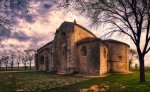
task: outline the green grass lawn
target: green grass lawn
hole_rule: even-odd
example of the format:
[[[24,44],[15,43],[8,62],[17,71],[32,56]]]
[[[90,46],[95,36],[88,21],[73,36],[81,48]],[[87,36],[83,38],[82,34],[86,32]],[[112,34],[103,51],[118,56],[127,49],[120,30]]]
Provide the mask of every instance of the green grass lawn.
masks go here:
[[[85,81],[81,82],[66,86],[54,88],[49,90],[45,90],[44,92],[150,92],[150,71],[147,71],[146,74],[146,83],[140,84],[138,80],[139,80],[139,73],[136,71],[132,72],[134,73],[128,74],[113,74],[107,77],[101,78],[95,78]]]
[[[113,74],[103,78],[94,78],[82,77],[70,75],[58,75],[50,73],[40,72],[12,72],[8,73],[4,72],[0,72],[0,92],[8,92],[21,91],[25,91],[46,92],[150,92],[150,71],[147,71],[146,74],[146,83],[140,84],[139,81],[139,73],[136,71],[132,72],[134,73],[128,74]]]

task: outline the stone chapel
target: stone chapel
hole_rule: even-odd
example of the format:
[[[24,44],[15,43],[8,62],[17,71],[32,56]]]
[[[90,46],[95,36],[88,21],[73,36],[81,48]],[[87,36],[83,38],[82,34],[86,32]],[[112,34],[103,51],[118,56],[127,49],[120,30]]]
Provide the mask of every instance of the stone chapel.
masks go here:
[[[129,72],[129,60],[128,56],[129,50],[129,45],[125,43],[118,41],[110,39],[106,40],[103,40],[97,37],[91,32],[87,29],[80,25],[75,22],[63,22],[60,26],[56,31],[55,35],[54,40],[48,43],[37,50],[36,59],[36,69],[39,71],[45,71],[54,72],[58,74],[65,74],[76,73],[87,76],[98,76],[108,74],[112,72],[122,73],[126,73]]]

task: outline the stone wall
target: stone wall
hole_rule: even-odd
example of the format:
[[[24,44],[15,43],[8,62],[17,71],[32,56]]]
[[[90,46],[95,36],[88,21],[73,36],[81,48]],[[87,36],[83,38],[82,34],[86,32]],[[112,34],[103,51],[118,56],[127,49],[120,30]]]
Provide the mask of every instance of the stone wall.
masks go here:
[[[96,37],[95,35],[85,28],[75,23],[67,22],[65,22],[61,24],[61,25],[57,30],[55,34],[55,37],[53,41],[45,45],[39,49],[37,51],[37,58],[36,58],[38,63],[36,63],[37,67],[39,71],[57,71],[58,74],[66,74],[76,72],[78,72],[84,75],[103,75],[108,73],[109,72],[121,72],[121,73],[129,71],[128,66],[129,62],[128,58],[129,46],[126,44],[118,41],[112,40],[105,40],[103,41]]]
[[[67,67],[71,69],[71,70],[75,70],[76,71],[78,67],[77,68],[77,63],[78,59],[77,56],[77,52],[76,43],[81,40],[87,38],[91,37],[89,38],[95,38],[95,36],[88,31],[88,30],[83,27],[79,26],[78,24],[74,24],[74,30],[72,34],[70,35],[69,42],[70,43],[69,50],[70,52],[68,54],[68,62]]]
[[[100,64],[100,75],[104,75],[108,73],[108,47],[102,43],[100,43],[100,62],[99,60]]]
[[[76,42],[85,38],[92,37],[96,37],[93,34],[89,33],[90,32],[86,29],[74,23],[72,23],[64,22],[57,31],[55,37],[55,53],[57,58],[56,60],[58,69],[57,67],[58,74],[59,73],[71,73],[77,71],[77,53]],[[65,36],[62,36],[63,35]]]
[[[37,55],[38,53],[38,64],[37,64],[39,68],[39,71],[54,71],[55,68],[53,67],[55,66],[54,63],[54,58],[53,54],[54,54],[52,50],[54,49],[53,43],[52,42],[46,45],[42,48],[39,49]]]
[[[109,50],[109,62],[108,60],[109,64],[109,71],[112,72],[118,72],[125,73],[129,72],[129,61],[128,56],[129,50],[129,46],[125,44],[117,42],[116,40],[116,42],[106,41],[105,41],[108,46]]]
[[[83,43],[78,45],[77,47],[78,47],[77,53],[78,55],[78,71],[80,74],[89,75],[99,75],[100,70],[99,65],[100,67],[100,60],[99,56],[100,58],[100,53],[99,42],[95,41],[91,42],[84,42],[83,40]]]
[[[67,71],[68,67],[68,64],[70,60],[69,61],[70,47],[70,39],[69,39],[71,34],[73,31],[73,23],[64,22],[59,28],[56,33],[55,36],[54,40],[55,42],[55,58],[56,56],[55,60],[57,67],[57,72],[60,74],[65,74],[69,71]]]
[[[100,39],[96,38],[88,38],[84,39],[78,42],[77,45],[78,51],[77,49],[78,54],[77,52],[78,58],[78,69],[79,73],[86,75],[93,75],[91,76],[96,75],[96,76],[103,75],[104,75],[108,73],[108,49],[106,45],[102,43]]]
[[[45,71],[45,56],[44,51],[40,53],[39,53],[38,57],[39,55],[38,60],[39,58],[38,63],[39,71]]]

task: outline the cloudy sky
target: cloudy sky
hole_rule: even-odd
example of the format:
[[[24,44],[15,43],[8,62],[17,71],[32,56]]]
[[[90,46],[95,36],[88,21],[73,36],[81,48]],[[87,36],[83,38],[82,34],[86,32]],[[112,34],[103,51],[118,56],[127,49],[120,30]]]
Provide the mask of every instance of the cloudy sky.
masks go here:
[[[81,15],[76,13],[77,12],[71,11],[67,12],[62,9],[57,8],[61,0],[40,0],[43,2],[39,2],[33,5],[33,9],[31,9],[31,15],[25,16],[25,18],[23,19],[17,20],[19,21],[16,26],[15,29],[17,31],[16,36],[15,38],[8,39],[4,41],[3,41],[1,46],[0,51],[12,49],[13,50],[22,50],[22,51],[26,49],[37,49],[47,43],[53,40],[56,29],[59,28],[60,24],[64,21],[74,22],[74,18],[77,22],[79,24],[85,27],[93,32],[97,37],[101,37],[107,29],[109,26],[110,25],[104,26],[102,26],[98,28],[91,27],[90,24],[90,20],[87,18]],[[125,39],[124,42],[129,44],[130,46],[134,48],[133,42],[128,39]],[[150,60],[149,58],[146,58],[146,65],[150,65],[148,61]],[[121,37],[119,40],[122,41]]]
[[[15,38],[8,39],[2,42],[1,49],[2,50],[14,49],[14,48],[18,50],[31,49],[36,49],[53,40],[56,29],[59,28],[59,27],[63,21],[68,21],[73,22],[74,20],[74,18],[77,22],[79,24],[89,29],[89,28],[90,22],[87,18],[76,13],[72,11],[68,12],[63,10],[64,9],[57,8],[60,3],[61,0],[41,0],[41,2],[39,2],[33,5],[33,9],[31,11],[31,15],[25,15],[23,19],[17,20],[19,21],[15,27],[15,31],[17,31],[15,35]],[[89,30],[92,30],[98,36],[102,35],[98,32],[98,30],[94,30],[94,28]]]

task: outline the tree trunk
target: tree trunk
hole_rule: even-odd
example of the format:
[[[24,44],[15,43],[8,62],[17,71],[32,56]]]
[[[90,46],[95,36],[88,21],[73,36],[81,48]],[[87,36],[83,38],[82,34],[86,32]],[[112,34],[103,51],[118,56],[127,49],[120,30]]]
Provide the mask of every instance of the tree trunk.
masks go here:
[[[12,60],[11,70],[13,70],[13,66],[14,62]]]
[[[139,54],[139,58],[140,62],[139,60],[140,68],[140,81],[141,83],[145,82],[145,74],[144,61],[144,56],[140,55]]]
[[[6,66],[6,71],[7,69],[7,64]]]
[[[31,69],[31,60],[30,62],[30,71]]]
[[[24,68],[25,66],[25,71],[26,69],[26,62]]]
[[[18,65],[18,71],[19,69],[19,63]]]

